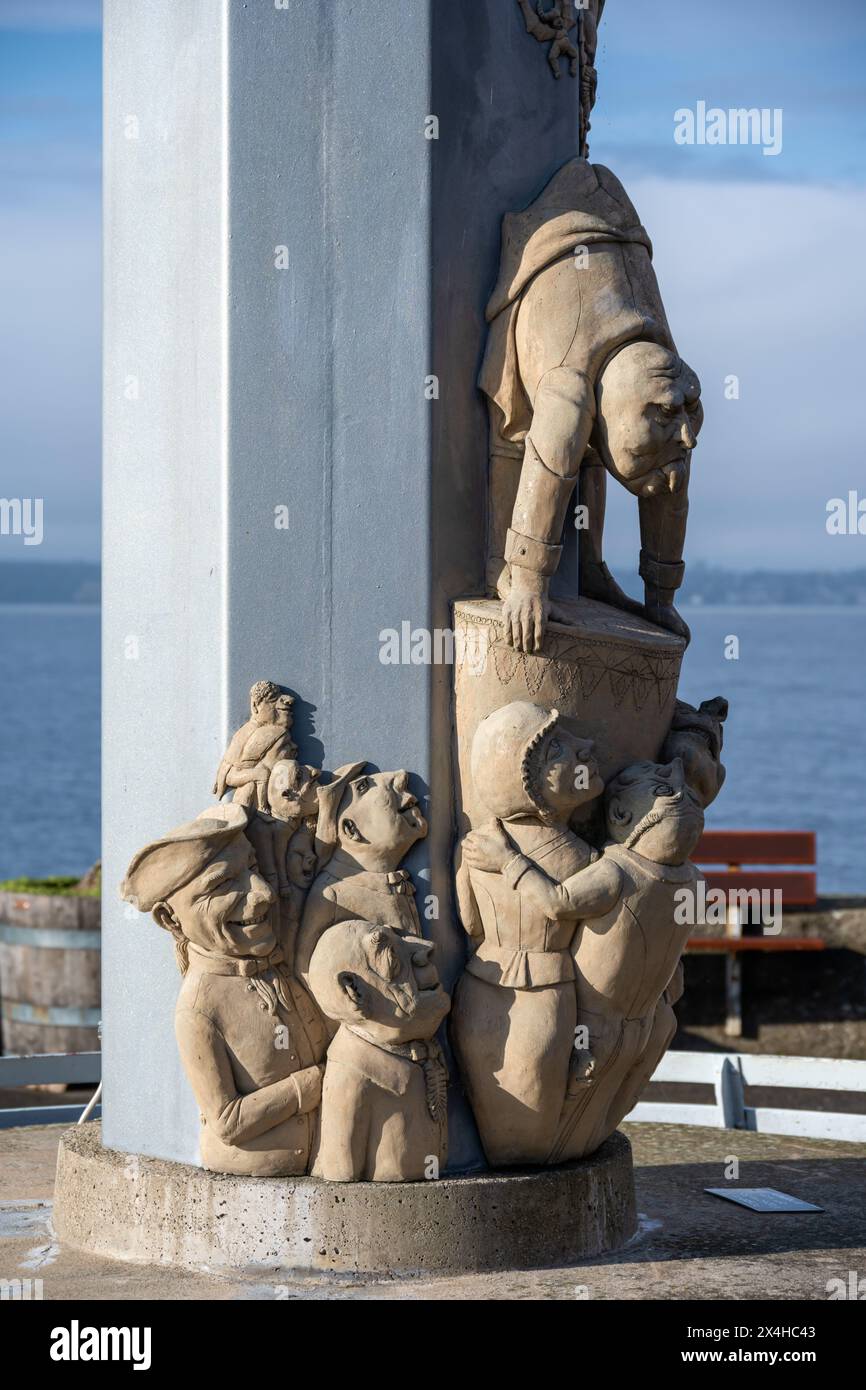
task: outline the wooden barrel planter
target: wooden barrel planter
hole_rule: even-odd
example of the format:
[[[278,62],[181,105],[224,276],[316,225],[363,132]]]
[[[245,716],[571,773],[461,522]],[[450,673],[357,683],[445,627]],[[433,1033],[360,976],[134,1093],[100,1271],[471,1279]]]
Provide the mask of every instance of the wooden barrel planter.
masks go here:
[[[0,1037],[4,1054],[19,1055],[99,1050],[101,932],[99,896],[37,893],[0,890]]]

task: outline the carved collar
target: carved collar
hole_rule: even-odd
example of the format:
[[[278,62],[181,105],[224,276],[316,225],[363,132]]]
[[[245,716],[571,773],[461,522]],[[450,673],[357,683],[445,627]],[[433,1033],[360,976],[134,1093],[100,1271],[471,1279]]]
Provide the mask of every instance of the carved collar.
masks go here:
[[[226,976],[236,975],[245,978],[255,978],[285,963],[282,948],[278,947],[267,957],[235,957],[208,951],[190,942],[189,947],[190,959],[202,973]]]
[[[680,865],[667,865],[658,863],[642,856],[637,852],[611,840],[605,847],[604,854],[617,860],[627,868],[632,866],[638,875],[669,883],[684,883],[692,881],[698,872],[694,864],[689,859]]]
[[[360,1073],[382,1088],[398,1096],[404,1095],[409,1087],[412,1075],[413,1059],[396,1053],[386,1046],[371,1040],[346,1024],[342,1023],[328,1050],[328,1061],[334,1061]]]
[[[415,889],[408,871],[400,868],[390,871],[362,870],[348,855],[338,849],[325,866],[324,872],[334,878],[342,881],[351,879],[353,885],[384,894],[414,895]]]

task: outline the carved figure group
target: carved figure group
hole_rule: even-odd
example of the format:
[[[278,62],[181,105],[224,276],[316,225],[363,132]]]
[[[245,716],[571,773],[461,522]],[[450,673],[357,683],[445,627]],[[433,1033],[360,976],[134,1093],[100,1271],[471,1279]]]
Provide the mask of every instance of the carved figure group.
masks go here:
[[[234,797],[154,841],[132,859],[121,892],[172,934],[183,980],[176,1011],[176,1031],[181,1057],[201,1113],[201,1161],[215,1171],[267,1176],[310,1172],[332,1180],[409,1180],[437,1175],[447,1153],[446,1069],[434,1036],[451,1003],[430,960],[432,946],[422,938],[410,875],[399,864],[427,828],[405,771],[365,773],[365,762],[349,763],[323,782],[318,769],[296,762],[290,734],[293,697],[266,680],[251,689],[251,718],[231,739],[215,788],[232,789]]]
[[[404,772],[373,772],[355,761],[322,780],[317,769],[279,759],[259,785],[267,791],[267,812],[236,801],[218,804],[148,845],[132,859],[121,892],[172,934],[183,979],[175,1016],[179,1051],[201,1111],[201,1161],[216,1171],[269,1176],[309,1172],[329,1180],[418,1180],[438,1174],[447,1154],[446,1066],[436,1035],[451,1006],[422,933],[411,879],[400,861],[428,828]],[[666,763],[634,763],[603,787],[592,741],[577,735],[556,710],[521,700],[502,707],[480,722],[472,747],[472,778],[492,818],[463,838],[457,880],[459,911],[471,945],[450,1021],[453,1044],[487,1159],[494,1166],[548,1163],[578,1158],[596,1149],[630,1109],[673,1036],[686,928],[674,924],[673,894],[698,880],[689,858],[725,772],[720,761],[724,700],[694,708],[679,702],[665,745]],[[570,826],[575,811],[603,800],[605,836],[594,845]]]
[[[700,874],[689,860],[725,775],[720,755],[727,703],[719,697],[695,708],[660,692],[653,729],[636,728],[619,744],[615,724],[623,674],[619,657],[609,657],[612,707],[588,720],[596,741],[550,704],[521,699],[498,707],[497,686],[485,687],[460,738],[459,777],[472,791],[472,816],[457,848],[456,899],[469,953],[450,1002],[425,939],[404,857],[428,829],[406,771],[374,771],[361,759],[328,774],[297,760],[291,694],[270,680],[252,686],[249,718],[231,738],[214,783],[215,806],[140,850],[129,866],[122,893],[171,933],[183,979],[176,1011],[177,1044],[201,1113],[201,1161],[216,1171],[262,1176],[308,1174],[331,1181],[413,1181],[437,1177],[447,1158],[447,1071],[438,1033],[446,1025],[487,1160],[494,1167],[572,1161],[594,1152],[630,1110],[673,1037],[686,934],[674,911],[677,895],[695,890]],[[699,381],[675,348],[652,266],[650,240],[622,186],[610,171],[579,157],[564,165],[530,207],[504,217],[499,278],[487,308],[489,331],[480,380],[490,418],[487,580],[496,622],[531,691],[541,691],[547,621],[569,622],[579,598],[615,607],[676,634],[661,634],[677,672],[689,631],[673,605],[682,578],[690,461],[702,420]],[[530,35],[551,44],[548,62],[558,77],[563,58],[581,78],[581,146],[595,93],[594,55],[602,0],[579,6],[558,0],[548,9],[518,0]],[[625,596],[603,561],[606,474],[638,498],[644,603]],[[566,514],[576,488],[587,523],[580,540],[577,590],[552,603],[549,583],[559,567]],[[609,647],[609,624],[596,616],[599,649]]]
[[[574,810],[601,790],[592,749],[561,727],[557,711],[518,701],[493,713],[479,725],[472,748],[472,776],[494,819],[464,837],[457,880],[462,919],[473,949],[456,991],[452,1025],[455,1047],[487,1158],[494,1166],[565,1161],[593,1152],[631,1109],[676,1031],[672,1005],[681,992],[681,956],[689,929],[675,922],[676,893],[695,888],[700,872],[687,860],[703,830],[707,782],[721,782],[719,717],[690,710],[698,724],[715,720],[713,748],[693,761],[691,782],[679,755],[668,763],[639,762],[622,770],[604,789],[605,835],[595,849],[568,827]],[[685,725],[690,707],[682,705],[678,719]]]

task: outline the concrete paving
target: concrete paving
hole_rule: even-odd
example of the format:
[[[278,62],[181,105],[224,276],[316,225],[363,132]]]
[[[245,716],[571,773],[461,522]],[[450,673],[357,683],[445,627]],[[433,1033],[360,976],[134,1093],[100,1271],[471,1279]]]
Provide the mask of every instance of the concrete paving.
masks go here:
[[[465,1300],[655,1299],[660,1300],[828,1299],[828,1281],[866,1276],[866,1146],[688,1127],[636,1124],[623,1126],[634,1148],[640,1232],[624,1252],[566,1268],[418,1280],[368,1282],[356,1279],[293,1278],[278,1270],[238,1271],[230,1277],[150,1265],[135,1265],[94,1257],[57,1244],[51,1224],[53,1181],[60,1126],[37,1126],[0,1132],[0,1279],[40,1279],[45,1300]],[[728,1185],[771,1186],[824,1207],[824,1212],[811,1214],[758,1214],[704,1193],[703,1188]],[[729,1179],[734,1159],[739,1166],[736,1181]]]

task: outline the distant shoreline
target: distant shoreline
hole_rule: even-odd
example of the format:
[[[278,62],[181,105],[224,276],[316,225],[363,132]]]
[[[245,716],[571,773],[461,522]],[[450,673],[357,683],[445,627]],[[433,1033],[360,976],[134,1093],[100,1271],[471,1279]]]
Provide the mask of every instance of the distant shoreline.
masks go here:
[[[679,596],[678,605],[688,610],[722,608],[766,609],[803,608],[866,611],[866,568],[834,571],[736,571],[710,567],[698,561],[687,564],[685,582]],[[75,607],[99,606],[101,599],[101,567],[97,562],[0,560],[0,606],[19,606],[60,605]]]
[[[93,606],[101,603],[101,565],[96,562],[72,561],[8,561],[0,561],[0,606],[64,605],[73,606]]]

